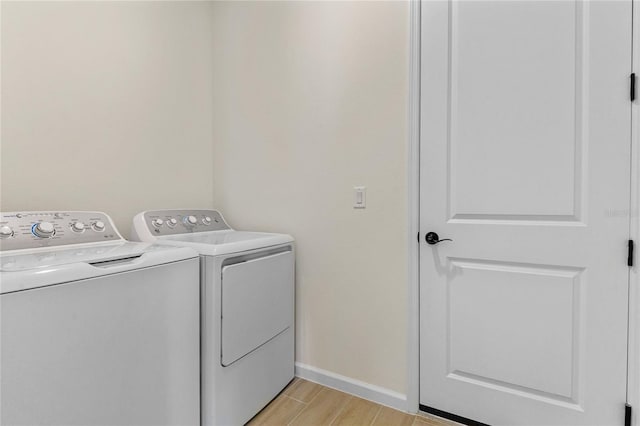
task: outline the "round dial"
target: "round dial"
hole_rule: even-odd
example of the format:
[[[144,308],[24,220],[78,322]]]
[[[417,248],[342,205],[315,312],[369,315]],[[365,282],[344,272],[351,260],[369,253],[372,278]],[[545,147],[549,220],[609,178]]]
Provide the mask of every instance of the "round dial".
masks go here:
[[[167,224],[169,227],[173,227],[177,225],[178,221],[175,218],[171,218],[167,220]]]
[[[3,238],[8,238],[13,236],[13,231],[10,226],[4,225],[2,226],[0,226],[0,238],[5,239]]]
[[[98,232],[101,232],[105,230],[105,223],[101,221],[96,221],[92,226],[93,229]]]
[[[161,227],[164,223],[165,222],[161,219],[154,219],[152,222],[153,226],[157,228]]]
[[[202,222],[206,225],[212,224],[211,223],[212,219],[210,218],[212,217],[206,216],[202,219]]]
[[[73,222],[71,226],[72,231],[77,232],[79,233],[84,231],[85,229],[85,224],[81,222]]]
[[[48,238],[52,237],[55,233],[54,225],[52,223],[44,221],[46,222],[41,222],[37,224],[33,227],[33,232],[37,237],[44,238]]]
[[[185,216],[184,220],[186,224],[194,225],[197,223],[197,219],[195,216],[191,215],[186,217]]]

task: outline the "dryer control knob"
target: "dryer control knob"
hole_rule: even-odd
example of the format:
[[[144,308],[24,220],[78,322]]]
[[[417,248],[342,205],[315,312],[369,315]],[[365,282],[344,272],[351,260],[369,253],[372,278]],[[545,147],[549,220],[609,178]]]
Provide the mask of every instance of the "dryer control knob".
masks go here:
[[[72,231],[77,232],[79,233],[84,231],[85,230],[85,226],[84,223],[80,222],[74,222],[71,226]]]
[[[212,224],[211,223],[212,219],[210,218],[212,217],[206,216],[202,219],[202,222],[206,225]]]
[[[152,222],[153,226],[157,228],[161,227],[164,223],[165,222],[161,219],[154,219]]]
[[[33,232],[37,237],[44,238],[48,238],[52,237],[55,233],[54,225],[49,222],[40,222],[33,227]]]
[[[175,218],[171,218],[167,220],[167,224],[169,227],[173,227],[177,225],[178,221]]]
[[[101,232],[105,230],[105,223],[101,221],[96,221],[92,226],[93,229],[98,232]]]
[[[0,238],[2,238],[2,239],[11,237],[14,235],[13,231],[10,226],[4,225],[2,226],[0,226]]]
[[[184,217],[184,221],[185,223],[191,225],[195,225],[197,222],[197,218],[194,216],[192,215]]]

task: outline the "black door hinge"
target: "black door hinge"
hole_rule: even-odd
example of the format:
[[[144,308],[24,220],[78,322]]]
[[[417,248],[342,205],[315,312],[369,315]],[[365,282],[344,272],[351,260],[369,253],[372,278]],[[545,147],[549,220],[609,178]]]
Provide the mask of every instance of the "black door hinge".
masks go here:
[[[631,405],[627,403],[626,405],[625,403],[625,420],[624,422],[625,426],[631,426],[631,419],[632,409]]]
[[[633,266],[634,256],[634,242],[633,240],[629,240],[628,243],[628,256],[627,263],[629,267],[632,267]]]
[[[636,77],[635,73],[631,73],[630,78],[630,100],[633,102],[635,100],[636,94]]]

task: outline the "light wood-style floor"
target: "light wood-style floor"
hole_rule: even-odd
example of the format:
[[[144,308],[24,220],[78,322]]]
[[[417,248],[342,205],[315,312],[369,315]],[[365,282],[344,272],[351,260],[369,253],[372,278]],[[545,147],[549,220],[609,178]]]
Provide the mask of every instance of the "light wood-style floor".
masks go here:
[[[416,416],[399,411],[332,389],[296,377],[286,389],[248,423],[249,426],[267,425],[278,426],[323,426],[327,425],[362,426],[449,426],[458,424],[442,419],[421,414]]]

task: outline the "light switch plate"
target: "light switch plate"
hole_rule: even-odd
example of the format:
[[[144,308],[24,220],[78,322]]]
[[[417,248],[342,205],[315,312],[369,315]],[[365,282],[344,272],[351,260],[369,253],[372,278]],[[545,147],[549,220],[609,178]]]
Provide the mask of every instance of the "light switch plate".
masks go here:
[[[358,209],[362,209],[366,208],[366,187],[362,186],[355,186],[354,189],[354,205],[353,207]]]

